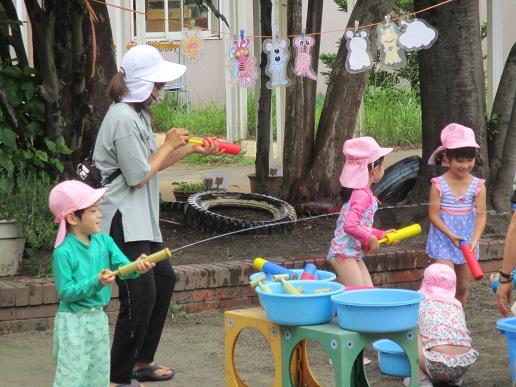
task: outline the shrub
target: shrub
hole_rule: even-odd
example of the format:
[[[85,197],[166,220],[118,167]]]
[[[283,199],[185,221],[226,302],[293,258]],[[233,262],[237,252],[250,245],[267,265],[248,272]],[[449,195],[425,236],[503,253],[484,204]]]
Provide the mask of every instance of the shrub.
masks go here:
[[[53,216],[48,208],[48,195],[56,182],[45,173],[30,171],[21,171],[17,175],[15,180],[0,179],[0,219],[15,219],[20,232],[24,235],[26,242],[23,265],[31,268],[27,274],[43,275],[49,273],[49,260],[56,234],[56,228]]]

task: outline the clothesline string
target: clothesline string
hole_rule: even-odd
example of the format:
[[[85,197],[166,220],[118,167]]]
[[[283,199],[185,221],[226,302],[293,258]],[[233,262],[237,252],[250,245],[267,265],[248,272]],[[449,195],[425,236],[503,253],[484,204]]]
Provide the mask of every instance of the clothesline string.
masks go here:
[[[444,0],[444,1],[422,9],[389,19],[393,22],[404,19],[410,18],[417,15],[445,5],[456,0]],[[357,27],[349,27],[344,29],[340,29],[317,32],[309,33],[305,33],[305,35],[313,36],[326,34],[340,32],[353,31],[358,28],[360,29],[371,28],[385,23],[385,21],[376,22],[364,25],[360,25]],[[265,35],[246,35],[246,38],[251,39],[263,39],[272,38],[275,36]],[[146,15],[144,12],[136,11],[106,3],[106,5]],[[219,31],[220,34],[234,36],[235,34],[229,32]],[[207,28],[199,27],[195,26],[194,28],[205,31],[212,31]],[[168,20],[163,18],[153,18],[152,21],[163,21]],[[300,35],[298,34],[287,35],[288,38],[293,38]],[[91,0],[98,3],[105,3],[99,0]],[[176,32],[180,32],[179,30]]]

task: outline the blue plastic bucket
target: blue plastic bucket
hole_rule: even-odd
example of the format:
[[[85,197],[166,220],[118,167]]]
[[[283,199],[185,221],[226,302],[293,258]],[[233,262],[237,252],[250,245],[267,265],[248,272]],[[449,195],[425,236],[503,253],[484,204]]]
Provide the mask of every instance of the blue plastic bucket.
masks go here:
[[[496,327],[506,338],[509,356],[509,362],[511,373],[512,381],[515,382],[516,380],[516,317],[507,317],[509,318],[504,318],[497,321]]]
[[[383,339],[373,343],[373,348],[377,350],[379,368],[382,373],[386,375],[398,377],[405,377],[411,375],[410,363],[407,356],[401,346],[394,341]]]
[[[379,288],[372,289],[356,290],[348,292],[344,292],[331,297],[331,299],[337,306],[338,323],[341,328],[352,331],[373,333],[384,332],[394,332],[406,330],[417,326],[419,310],[419,303],[425,298],[422,294],[411,290]]]
[[[302,287],[305,293],[297,295],[292,295],[285,292],[282,283],[267,283],[267,286],[271,289],[271,293],[266,293],[259,287],[255,288],[261,300],[262,305],[266,312],[268,318],[273,322],[282,325],[296,326],[301,325],[315,325],[330,322],[333,316],[335,308],[331,300],[332,296],[344,291],[344,286],[336,282],[326,282],[310,280],[293,280],[288,282],[297,288]],[[314,294],[315,289],[328,288],[330,291],[326,293]]]
[[[336,275],[333,273],[328,271],[322,270],[317,270],[316,272],[317,276],[317,280],[326,281],[333,281],[336,279]],[[250,277],[250,281],[252,281],[257,278],[261,275],[265,274],[267,279],[263,282],[273,282],[272,275],[262,272],[258,272],[253,274]],[[297,279],[300,279],[302,274],[304,270],[302,269],[289,269],[297,275]]]

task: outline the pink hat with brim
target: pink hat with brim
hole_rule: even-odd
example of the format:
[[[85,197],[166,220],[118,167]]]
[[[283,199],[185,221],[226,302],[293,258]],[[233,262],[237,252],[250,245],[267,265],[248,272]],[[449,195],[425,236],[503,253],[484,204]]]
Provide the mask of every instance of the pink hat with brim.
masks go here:
[[[429,300],[451,303],[462,307],[462,305],[459,300],[455,298],[456,286],[456,274],[452,268],[445,264],[435,263],[427,267],[424,272],[423,277],[422,284],[419,292],[425,295],[426,299]]]
[[[474,132],[472,129],[456,123],[450,123],[441,131],[441,145],[430,156],[428,160],[429,165],[436,165],[436,157],[447,149],[467,148],[467,147],[480,149],[480,145],[476,142]],[[443,162],[443,166],[447,166],[447,164]]]
[[[343,187],[358,189],[366,187],[369,182],[369,174],[368,165],[376,161],[391,152],[393,148],[381,148],[376,141],[371,137],[366,136],[350,139],[344,142],[343,149],[343,153],[346,159],[340,178],[340,182]]]
[[[55,218],[55,222],[60,225],[54,246],[56,249],[63,241],[67,232],[66,223],[66,215],[91,206],[101,199],[108,188],[95,189],[79,181],[73,180],[68,180],[60,183],[51,190],[49,197],[49,207]]]

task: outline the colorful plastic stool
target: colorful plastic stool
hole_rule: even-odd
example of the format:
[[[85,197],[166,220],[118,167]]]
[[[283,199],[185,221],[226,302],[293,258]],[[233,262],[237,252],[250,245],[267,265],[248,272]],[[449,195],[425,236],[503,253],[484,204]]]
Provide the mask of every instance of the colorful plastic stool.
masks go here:
[[[225,374],[227,387],[243,387],[248,386],[240,378],[236,369],[234,359],[234,349],[239,336],[243,329],[248,328],[256,329],[263,335],[270,345],[275,369],[275,373],[273,383],[273,387],[282,387],[282,351],[281,347],[282,343],[280,326],[271,322],[267,317],[265,311],[260,307],[247,309],[228,311],[224,313],[225,327]],[[293,352],[290,372],[296,385],[302,385],[308,387],[320,387],[311,373],[307,363],[306,344],[303,340]]]
[[[363,350],[368,343],[385,337],[396,342],[405,350],[410,363],[412,377],[410,386],[415,387],[419,385],[419,372],[417,326],[407,331],[388,333],[363,333],[348,331],[341,328],[335,323],[329,323],[320,325],[306,326],[281,326],[282,346],[282,386],[291,387],[297,384],[292,379],[292,368],[293,356],[299,343],[309,339],[318,342],[327,353],[332,362],[335,376],[335,385],[343,387],[370,387],[363,368]],[[305,356],[300,363],[310,372]]]

